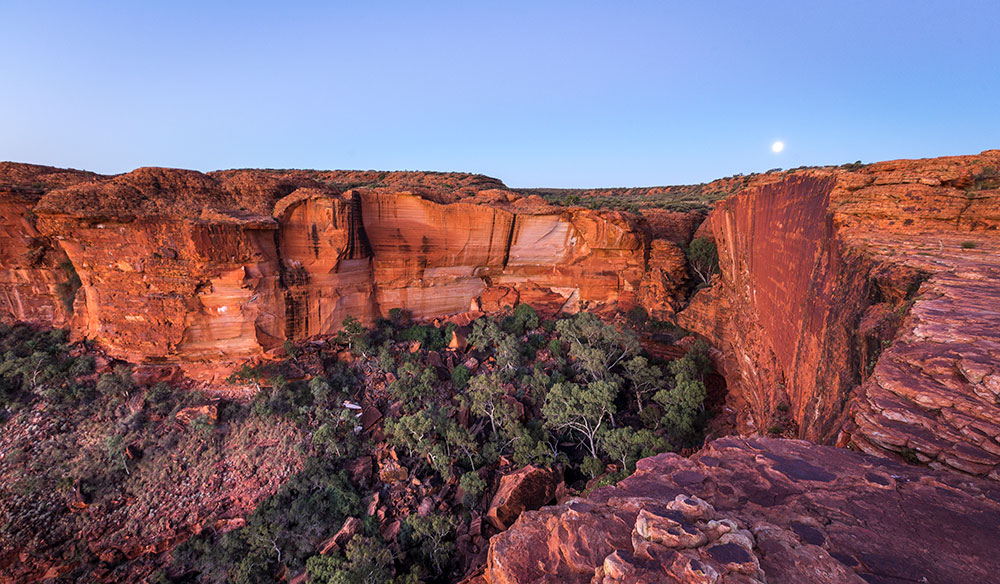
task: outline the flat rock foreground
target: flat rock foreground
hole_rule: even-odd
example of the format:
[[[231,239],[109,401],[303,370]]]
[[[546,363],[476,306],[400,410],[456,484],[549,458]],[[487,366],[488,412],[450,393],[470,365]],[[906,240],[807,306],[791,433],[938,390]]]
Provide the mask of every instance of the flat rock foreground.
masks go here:
[[[236,530],[317,453],[364,490],[353,502],[343,533],[316,532],[294,560],[335,551],[360,538],[359,509],[367,509],[366,535],[397,542],[404,517],[466,507],[455,541],[462,559],[440,573],[492,584],[523,582],[774,582],[962,583],[1000,580],[1000,236],[1000,149],[973,155],[775,171],[687,187],[571,191],[510,189],[487,176],[451,173],[268,170],[190,171],[149,167],[114,176],[25,164],[0,163],[0,323],[69,330],[51,353],[99,351],[89,369],[56,359],[63,386],[46,388],[40,352],[4,355],[24,367],[16,387],[0,387],[21,409],[4,410],[0,471],[13,479],[0,487],[0,582],[80,577],[92,581],[142,580],[169,563],[175,548],[201,534]],[[452,459],[423,483],[385,441],[385,421],[423,402],[391,393],[404,384],[461,393],[472,375],[496,375],[508,389],[479,424],[470,423],[469,404],[449,401],[413,435],[421,438],[445,422],[475,438],[500,435],[494,411],[514,412],[522,438],[541,407],[513,374],[504,378],[499,353],[472,349],[464,337],[479,316],[507,316],[526,303],[544,319],[587,311],[620,325],[628,313],[657,321],[663,342],[647,331],[643,346],[682,356],[699,338],[718,377],[715,438],[689,457],[664,453],[638,461],[635,473],[616,486],[567,494],[554,471],[496,456],[490,471],[475,468],[473,447],[466,447],[472,481],[460,488]],[[235,372],[242,374],[244,397],[325,376],[341,380],[361,417],[347,429],[379,447],[363,453],[319,433],[320,416],[295,395],[280,407],[281,422],[220,403]],[[552,381],[572,366],[561,355],[568,342],[536,319],[507,340],[532,347],[523,377]],[[343,335],[345,317],[374,328],[404,312],[410,337],[381,339],[361,360]],[[84,410],[85,398],[49,404],[42,398],[99,386],[98,376],[121,376],[104,395],[108,405]],[[108,478],[100,487],[49,472],[53,452],[67,468],[86,463],[88,475]],[[264,572],[280,580],[304,580],[305,568],[278,554]],[[718,267],[705,274],[689,253],[696,239],[715,244]],[[280,383],[245,374],[281,361]],[[337,408],[345,397],[319,384],[309,390]],[[150,491],[134,471],[145,465],[162,474]],[[177,566],[178,578],[210,569]],[[413,361],[430,373],[402,374]]]
[[[994,582],[1000,563],[995,550],[1000,541],[1000,485],[994,482],[916,468],[880,458],[795,440],[728,437],[714,441],[690,459],[667,453],[640,461],[636,473],[615,487],[602,488],[589,497],[524,513],[510,529],[492,538],[485,578],[490,584],[542,582],[629,584],[665,582],[704,583],[818,583]]]

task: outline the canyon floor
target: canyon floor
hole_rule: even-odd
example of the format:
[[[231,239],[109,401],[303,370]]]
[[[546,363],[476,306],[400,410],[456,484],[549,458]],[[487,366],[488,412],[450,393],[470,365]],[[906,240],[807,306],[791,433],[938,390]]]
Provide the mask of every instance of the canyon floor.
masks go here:
[[[117,176],[0,162],[0,473],[0,581],[620,583],[663,582],[986,582],[996,574],[1000,494],[1000,150],[973,155],[773,171],[682,187],[582,190],[512,189],[487,176],[453,173],[273,170],[190,171],[147,167]]]

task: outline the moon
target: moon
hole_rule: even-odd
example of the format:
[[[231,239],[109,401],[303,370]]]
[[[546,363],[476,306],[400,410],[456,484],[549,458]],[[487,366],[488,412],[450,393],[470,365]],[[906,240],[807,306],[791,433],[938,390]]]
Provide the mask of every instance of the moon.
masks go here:
[[[779,153],[783,151],[785,144],[781,141],[775,141],[771,146],[771,150],[775,153]]]

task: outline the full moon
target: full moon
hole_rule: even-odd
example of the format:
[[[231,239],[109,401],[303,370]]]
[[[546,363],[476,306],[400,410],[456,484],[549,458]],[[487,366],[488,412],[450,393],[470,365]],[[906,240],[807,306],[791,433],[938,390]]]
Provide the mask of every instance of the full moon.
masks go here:
[[[780,153],[784,148],[784,143],[781,141],[776,141],[771,145],[771,150],[775,153]]]

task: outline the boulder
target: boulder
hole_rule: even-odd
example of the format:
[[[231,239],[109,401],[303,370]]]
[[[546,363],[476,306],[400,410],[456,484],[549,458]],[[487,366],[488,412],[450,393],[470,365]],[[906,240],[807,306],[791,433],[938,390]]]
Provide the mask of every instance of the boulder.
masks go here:
[[[501,532],[506,529],[526,510],[536,509],[552,501],[561,478],[552,470],[530,465],[501,477],[499,487],[490,504],[487,516],[488,521]]]
[[[349,517],[344,522],[336,534],[320,545],[319,552],[322,555],[326,555],[338,550],[344,550],[347,544],[354,535],[361,531],[362,527],[361,521],[355,517]]]
[[[175,416],[178,421],[188,426],[197,419],[204,419],[213,425],[217,422],[218,416],[218,409],[215,403],[184,408],[178,411]]]

